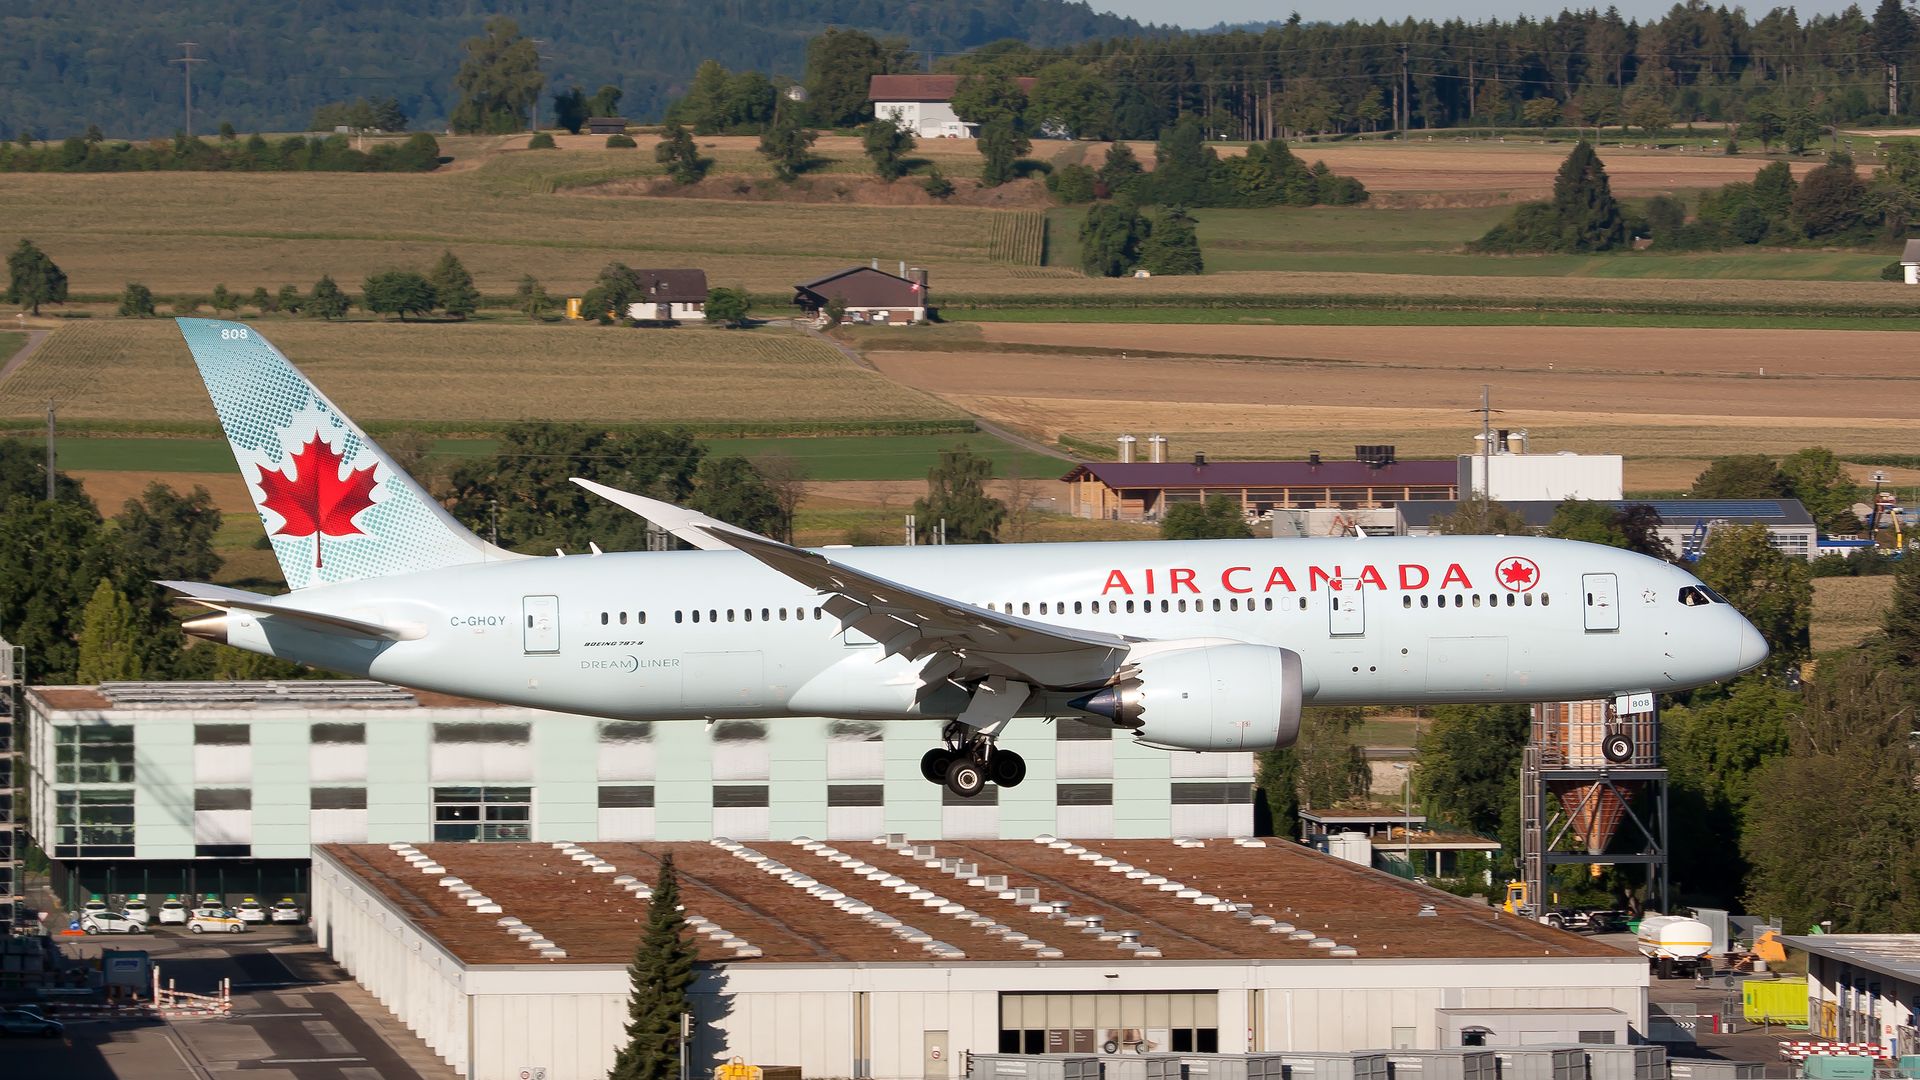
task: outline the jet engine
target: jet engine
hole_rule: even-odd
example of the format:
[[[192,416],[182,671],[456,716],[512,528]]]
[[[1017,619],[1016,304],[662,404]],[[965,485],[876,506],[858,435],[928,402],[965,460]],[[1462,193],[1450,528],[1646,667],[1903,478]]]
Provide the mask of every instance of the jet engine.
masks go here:
[[[1159,748],[1202,751],[1254,751],[1290,746],[1298,737],[1303,695],[1301,656],[1288,649],[1243,643],[1222,643],[1129,657],[1129,678],[1069,702],[1074,708],[1105,717],[1120,728],[1133,731],[1140,742]]]

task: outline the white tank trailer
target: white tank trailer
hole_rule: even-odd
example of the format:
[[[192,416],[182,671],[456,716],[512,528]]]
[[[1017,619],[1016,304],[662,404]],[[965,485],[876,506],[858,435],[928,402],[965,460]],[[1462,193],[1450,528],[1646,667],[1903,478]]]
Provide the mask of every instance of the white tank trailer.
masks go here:
[[[1661,978],[1691,977],[1702,971],[1711,972],[1713,932],[1703,921],[1687,917],[1670,915],[1649,915],[1642,920],[1637,937],[1638,951],[1649,959],[1650,966]]]

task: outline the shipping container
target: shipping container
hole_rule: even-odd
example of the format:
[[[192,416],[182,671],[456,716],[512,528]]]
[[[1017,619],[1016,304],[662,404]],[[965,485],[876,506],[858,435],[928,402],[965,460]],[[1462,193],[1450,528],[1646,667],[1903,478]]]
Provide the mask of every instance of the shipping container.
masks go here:
[[[1750,1023],[1771,1023],[1805,1025],[1808,1021],[1808,995],[1806,981],[1794,980],[1748,980],[1742,983],[1743,1018]]]
[[[1088,1080],[1102,1080],[1101,1058],[1089,1055],[1028,1055],[974,1054],[968,1080]]]
[[[1499,1062],[1501,1080],[1588,1080],[1586,1055],[1582,1049],[1563,1047],[1515,1047],[1511,1048],[1496,1048],[1494,1052]]]
[[[1491,1050],[1468,1048],[1446,1048],[1426,1050],[1397,1050],[1385,1052],[1392,1080],[1498,1080],[1498,1060]]]
[[[1765,1074],[1765,1063],[1728,1061],[1691,1058],[1669,1058],[1668,1065],[1672,1080],[1760,1080]]]

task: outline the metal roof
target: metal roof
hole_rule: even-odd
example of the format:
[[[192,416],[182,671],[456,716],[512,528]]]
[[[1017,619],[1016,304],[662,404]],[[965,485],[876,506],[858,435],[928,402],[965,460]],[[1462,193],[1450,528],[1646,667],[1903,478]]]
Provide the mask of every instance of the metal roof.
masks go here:
[[[1317,465],[1307,461],[1210,461],[1197,465],[1191,461],[1171,462],[1081,462],[1061,479],[1071,481],[1089,475],[1113,489],[1212,487],[1230,488],[1408,486],[1456,486],[1459,468],[1454,460],[1399,460],[1379,467],[1357,461],[1324,461]]]
[[[910,280],[869,266],[857,266],[843,269],[810,281],[795,284],[798,293],[813,296],[823,301],[837,298],[848,307],[921,307],[926,305],[926,294]]]
[[[1846,934],[1781,936],[1780,940],[1787,945],[1807,952],[1912,983],[1920,984],[1920,934]]]
[[[1813,520],[1800,501],[1791,499],[1771,500],[1747,499],[1719,500],[1695,499],[1665,500],[1629,500],[1604,500],[1600,504],[1616,510],[1635,505],[1649,505],[1658,513],[1663,525],[1671,527],[1690,527],[1702,521],[1739,525],[1754,524],[1813,527]],[[1428,527],[1435,518],[1451,515],[1458,509],[1462,500],[1435,500],[1399,504],[1411,527]],[[1562,502],[1551,500],[1503,501],[1506,507],[1516,512],[1533,528],[1545,528]]]
[[[1920,239],[1910,239],[1905,242],[1901,261],[1905,264],[1920,264]]]
[[[493,703],[365,680],[317,679],[310,680],[248,681],[111,682],[93,686],[29,686],[28,694],[45,711],[111,711],[198,710],[223,711],[265,709],[414,708],[507,708]]]

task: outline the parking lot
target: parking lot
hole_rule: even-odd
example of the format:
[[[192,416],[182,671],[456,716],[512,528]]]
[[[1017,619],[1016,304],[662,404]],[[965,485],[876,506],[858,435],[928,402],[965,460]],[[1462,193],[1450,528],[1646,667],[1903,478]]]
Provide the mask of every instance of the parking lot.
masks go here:
[[[124,1021],[66,1020],[66,1039],[10,1039],[0,1051],[0,1071],[10,1076],[75,1080],[175,1080],[201,1080],[244,1072],[250,1080],[452,1080],[455,1074],[307,940],[305,927],[254,927],[247,933],[193,936],[172,925],[142,934],[62,939],[62,951],[76,958],[98,958],[102,949],[146,950],[177,989],[213,994],[223,978],[231,981],[233,1013],[230,1018]]]

